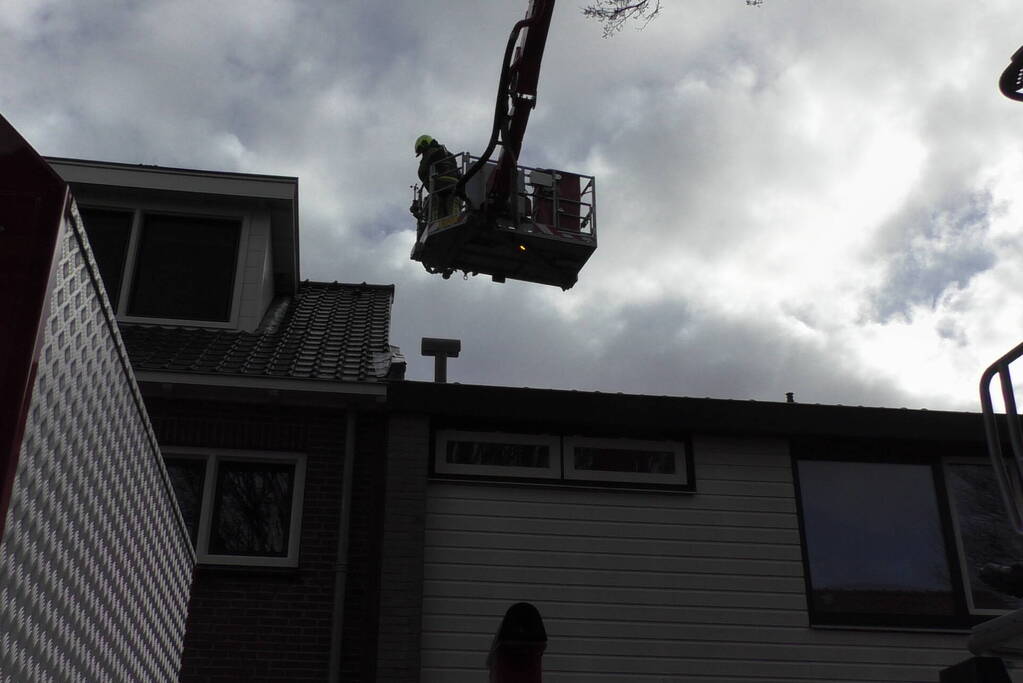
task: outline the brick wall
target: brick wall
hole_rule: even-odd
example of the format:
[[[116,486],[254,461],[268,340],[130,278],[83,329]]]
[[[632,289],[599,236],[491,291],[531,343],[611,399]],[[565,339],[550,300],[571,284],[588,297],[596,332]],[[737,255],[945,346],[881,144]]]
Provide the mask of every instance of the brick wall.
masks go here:
[[[411,416],[393,416],[389,419],[387,443],[386,497],[381,557],[381,580],[377,668],[378,680],[397,683],[418,681],[420,670],[420,637],[422,614],[424,531],[428,466],[429,426],[427,418]]]
[[[148,398],[147,406],[159,441],[162,447],[179,446],[304,452],[307,457],[299,568],[279,569],[201,566],[196,571],[186,632],[181,681],[247,680],[252,681],[324,681],[328,674],[346,420],[343,411],[321,411],[245,404],[205,403]],[[375,657],[375,630],[379,552],[378,515],[372,514],[382,474],[382,424],[378,418],[360,417],[356,440],[348,579],[346,586],[343,668],[346,680],[372,680]]]

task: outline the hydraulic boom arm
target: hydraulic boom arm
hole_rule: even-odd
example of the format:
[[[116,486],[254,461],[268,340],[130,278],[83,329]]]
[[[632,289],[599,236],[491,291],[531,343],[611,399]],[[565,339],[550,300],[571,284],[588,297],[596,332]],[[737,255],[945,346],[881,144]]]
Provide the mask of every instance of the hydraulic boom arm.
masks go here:
[[[488,192],[488,203],[497,207],[506,207],[511,203],[515,190],[516,167],[530,113],[536,103],[537,87],[542,58],[554,7],[555,0],[530,0],[526,16],[513,27],[505,52],[498,91],[493,128],[489,144],[479,161],[470,168],[456,186],[456,194],[464,197],[464,185],[489,160],[499,139],[502,147],[494,173],[490,177]]]

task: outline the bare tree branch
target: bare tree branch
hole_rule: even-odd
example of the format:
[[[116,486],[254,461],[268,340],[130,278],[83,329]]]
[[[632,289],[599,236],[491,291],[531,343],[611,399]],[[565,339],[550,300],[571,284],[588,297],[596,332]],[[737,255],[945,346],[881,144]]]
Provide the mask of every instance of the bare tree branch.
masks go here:
[[[659,14],[661,9],[661,0],[606,0],[596,0],[583,8],[583,14],[587,17],[599,21],[603,27],[603,34],[606,38],[621,30],[626,23],[630,21],[642,22],[641,28],[647,24]]]
[[[600,22],[603,28],[603,36],[607,38],[620,31],[627,22],[640,22],[639,28],[643,28],[661,12],[661,0],[593,0],[581,10],[585,16]],[[745,0],[747,6],[761,7],[764,0]]]

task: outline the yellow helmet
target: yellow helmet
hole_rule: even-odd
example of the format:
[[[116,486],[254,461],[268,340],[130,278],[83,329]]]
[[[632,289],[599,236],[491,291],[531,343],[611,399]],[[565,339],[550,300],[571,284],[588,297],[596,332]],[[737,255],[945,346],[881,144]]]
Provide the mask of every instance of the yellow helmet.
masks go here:
[[[415,142],[415,153],[417,156],[422,154],[429,145],[435,141],[431,136],[423,134],[418,137]]]

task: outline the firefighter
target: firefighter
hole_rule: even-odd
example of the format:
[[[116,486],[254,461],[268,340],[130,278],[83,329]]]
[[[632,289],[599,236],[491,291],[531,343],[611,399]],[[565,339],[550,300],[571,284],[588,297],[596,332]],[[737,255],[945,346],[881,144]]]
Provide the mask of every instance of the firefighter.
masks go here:
[[[425,188],[432,193],[428,200],[429,210],[426,216],[421,215],[421,207],[413,205],[412,212],[419,219],[433,220],[449,215],[452,211],[453,190],[460,174],[456,159],[445,147],[429,135],[420,135],[415,142],[415,156],[421,156],[418,172],[419,178]],[[431,170],[433,177],[431,185]]]

